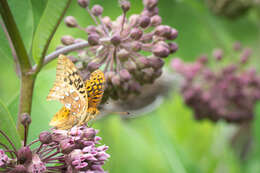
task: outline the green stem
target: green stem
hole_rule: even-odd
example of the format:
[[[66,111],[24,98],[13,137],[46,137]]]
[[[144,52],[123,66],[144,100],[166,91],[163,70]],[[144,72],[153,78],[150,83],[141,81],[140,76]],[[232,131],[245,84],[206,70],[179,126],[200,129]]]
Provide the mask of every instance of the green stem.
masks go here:
[[[24,128],[22,124],[21,123],[21,117],[22,113],[28,113],[30,116],[31,110],[32,96],[35,78],[34,74],[33,76],[28,74],[32,67],[30,63],[28,54],[27,53],[23,42],[20,34],[13,17],[8,4],[6,0],[0,0],[0,13],[7,30],[16,52],[17,58],[21,71],[21,88],[20,101],[18,114],[17,123],[17,129],[19,134],[21,138],[21,140],[24,140]]]

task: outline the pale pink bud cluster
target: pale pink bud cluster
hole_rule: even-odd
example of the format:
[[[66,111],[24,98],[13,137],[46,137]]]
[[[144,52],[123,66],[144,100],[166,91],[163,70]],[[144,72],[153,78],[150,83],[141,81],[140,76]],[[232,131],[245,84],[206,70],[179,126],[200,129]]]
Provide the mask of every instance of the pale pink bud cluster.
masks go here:
[[[96,24],[96,25],[87,26],[86,28],[79,26],[75,18],[69,16],[65,18],[65,22],[68,27],[73,27],[78,28],[85,32],[88,36],[87,40],[89,44],[87,48],[78,52],[78,61],[83,65],[79,68],[86,77],[90,74],[89,73],[99,68],[104,71],[107,81],[107,85],[105,95],[108,93],[113,93],[111,98],[116,99],[123,99],[132,93],[139,93],[140,85],[153,83],[162,73],[162,68],[164,64],[164,58],[166,58],[178,50],[178,46],[174,41],[178,35],[178,31],[170,26],[162,24],[162,19],[158,13],[157,0],[143,0],[144,8],[140,14],[134,14],[127,18],[126,14],[131,8],[131,3],[127,0],[122,0],[118,2],[122,10],[122,15],[118,16],[115,21],[111,20],[109,16],[102,16],[104,8],[100,5],[89,6],[89,1],[78,0],[78,4],[88,12]],[[69,45],[78,42],[83,39],[76,39],[71,36],[66,35],[61,38],[62,45]]]

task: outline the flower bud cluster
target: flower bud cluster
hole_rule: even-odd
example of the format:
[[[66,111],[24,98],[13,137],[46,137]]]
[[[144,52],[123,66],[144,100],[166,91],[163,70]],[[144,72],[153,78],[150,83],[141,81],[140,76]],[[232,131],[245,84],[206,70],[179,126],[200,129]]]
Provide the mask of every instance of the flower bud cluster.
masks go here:
[[[216,60],[214,64],[220,68],[214,69],[209,64],[206,56],[202,56],[193,63],[185,63],[178,59],[173,59],[171,64],[173,69],[184,77],[184,81],[181,92],[187,105],[192,108],[196,119],[204,119],[206,118],[215,121],[222,119],[228,122],[238,123],[252,120],[253,116],[254,105],[260,98],[260,76],[256,74],[255,70],[253,68],[247,67],[245,63],[248,62],[251,53],[251,49],[245,48],[240,55],[238,62],[232,62],[231,64],[225,65],[221,64],[221,60],[223,59],[223,51],[219,49],[213,50],[213,56]],[[235,50],[239,50],[236,42]]]
[[[29,173],[60,172],[68,173],[81,172],[98,172],[100,173],[105,172],[102,167],[108,159],[111,156],[105,152],[109,147],[101,144],[99,141],[102,139],[96,135],[98,131],[94,129],[84,126],[76,127],[76,126],[69,130],[55,130],[55,129],[51,132],[43,132],[39,134],[39,139],[26,146],[23,147],[17,151],[16,149],[12,150],[6,147],[6,150],[0,149],[0,166],[1,170],[6,171],[17,173]],[[30,149],[31,145],[37,142],[40,142],[40,146],[34,150]],[[10,152],[11,158],[7,156],[6,152]]]
[[[162,24],[162,20],[158,13],[158,0],[143,0],[144,8],[140,14],[134,14],[127,18],[126,13],[130,10],[131,6],[130,2],[126,0],[119,1],[122,13],[114,22],[107,16],[102,16],[103,12],[103,7],[99,5],[94,5],[91,9],[89,6],[89,1],[78,0],[79,6],[85,8],[97,25],[92,25],[85,28],[80,26],[79,25],[74,17],[70,16],[65,18],[65,22],[68,27],[77,28],[86,32],[89,45],[86,49],[78,51],[77,62],[82,73],[87,78],[89,72],[91,72],[99,68],[104,71],[107,81],[107,85],[103,99],[104,98],[109,98],[107,93],[114,93],[108,95],[114,100],[127,98],[132,93],[139,93],[140,91],[141,85],[152,83],[162,74],[162,68],[164,64],[164,58],[176,52],[178,48],[177,44],[173,41],[178,37],[178,31],[174,28]],[[82,41],[82,39],[77,39],[71,36],[66,35],[61,38],[62,45],[68,45]]]

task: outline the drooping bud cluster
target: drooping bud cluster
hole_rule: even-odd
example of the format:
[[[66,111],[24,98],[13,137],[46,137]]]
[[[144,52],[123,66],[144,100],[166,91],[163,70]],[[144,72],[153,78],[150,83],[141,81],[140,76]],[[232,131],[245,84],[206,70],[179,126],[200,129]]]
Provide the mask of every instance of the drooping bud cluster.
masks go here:
[[[123,13],[114,22],[107,16],[102,16],[103,11],[103,7],[99,5],[94,5],[91,9],[89,6],[89,1],[78,0],[79,6],[85,8],[95,22],[96,24],[84,28],[79,25],[74,17],[69,16],[64,19],[67,26],[77,28],[86,32],[89,45],[86,49],[78,51],[77,62],[77,66],[85,78],[86,79],[89,73],[99,68],[103,70],[105,74],[107,82],[105,93],[103,98],[107,98],[108,94],[113,99],[125,99],[132,93],[139,93],[142,84],[152,83],[161,75],[164,62],[164,58],[177,51],[178,47],[176,43],[171,40],[175,40],[178,35],[178,31],[170,26],[162,25],[162,20],[158,13],[157,2],[159,0],[143,0],[144,8],[141,14],[134,14],[127,18],[126,14],[132,6],[128,0],[123,0],[119,1]],[[77,39],[67,35],[61,38],[62,45],[68,45],[82,41],[82,39]]]
[[[100,145],[101,138],[96,135],[98,131],[94,129],[83,126],[78,127],[74,126],[70,131],[64,130],[54,130],[51,132],[43,132],[39,135],[39,139],[26,146],[25,146],[18,150],[14,149],[12,150],[8,148],[0,149],[0,170],[5,172],[18,173],[34,173],[57,172],[71,173],[78,172],[97,172],[101,173],[105,172],[102,167],[107,159],[111,156],[105,152],[109,146]],[[40,143],[40,146],[34,150],[29,149],[35,143]],[[11,158],[7,156],[6,152],[10,152]]]
[[[181,92],[187,105],[192,108],[196,119],[202,119],[207,118],[213,121],[217,121],[223,119],[228,122],[241,123],[239,122],[250,121],[253,117],[253,112],[255,104],[260,98],[260,76],[256,74],[255,70],[246,66],[252,50],[250,48],[243,49],[237,62],[232,61],[232,64],[222,66],[221,61],[223,58],[223,51],[219,49],[213,50],[213,57],[217,60],[214,64],[220,68],[214,69],[209,64],[206,56],[202,56],[193,63],[185,63],[177,58],[172,60],[172,68],[184,77],[184,81]],[[240,44],[236,43],[234,47],[236,51],[240,49]]]

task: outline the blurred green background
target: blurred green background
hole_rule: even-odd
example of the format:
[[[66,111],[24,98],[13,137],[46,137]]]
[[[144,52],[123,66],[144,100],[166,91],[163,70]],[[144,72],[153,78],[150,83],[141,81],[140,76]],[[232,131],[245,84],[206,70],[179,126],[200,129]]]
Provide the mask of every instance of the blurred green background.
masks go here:
[[[254,138],[252,148],[245,161],[241,161],[236,153],[230,145],[230,139],[237,127],[221,122],[215,124],[206,120],[198,122],[193,119],[192,112],[184,103],[179,93],[173,91],[170,95],[158,109],[148,114],[128,120],[123,120],[118,116],[114,115],[108,116],[96,122],[93,127],[100,130],[99,135],[103,138],[102,142],[110,147],[109,152],[111,157],[104,167],[107,171],[114,173],[168,172],[179,173],[240,173],[244,172],[251,173],[260,172],[260,129],[260,122],[257,117],[254,123]],[[207,8],[202,0],[159,0],[159,13],[162,17],[164,24],[174,27],[180,32],[177,41],[179,48],[178,52],[167,60],[177,56],[187,61],[192,61],[201,53],[211,53],[212,49],[218,47],[223,48],[228,54],[231,49],[232,43],[238,40],[244,45],[251,46],[256,56],[259,52],[259,19],[257,10],[252,10],[247,14],[235,20],[231,20],[221,17],[214,16]],[[32,121],[29,134],[29,141],[35,139],[40,132],[50,128],[48,124],[51,118],[60,108],[61,104],[57,102],[47,102],[46,97],[55,79],[55,70],[56,60],[40,72],[36,82],[33,99],[32,112]],[[7,108],[15,122],[18,110],[19,90],[19,81],[15,73],[13,59],[5,37],[1,29],[0,34],[0,100]],[[9,0],[10,5],[27,49],[30,50],[33,34],[39,23],[40,18],[45,8],[47,0],[29,0],[25,1]],[[56,46],[60,44],[61,35],[71,35],[78,37],[86,38],[85,33],[75,29],[66,28],[63,22],[58,29],[48,52],[54,51]],[[66,15],[71,15],[76,17],[81,26],[93,24],[85,10],[78,6],[76,0],[73,0]],[[122,13],[116,0],[90,0],[94,3],[98,3],[104,5],[104,14],[114,19]],[[141,0],[130,0],[132,6],[128,15],[141,12],[143,8]]]

